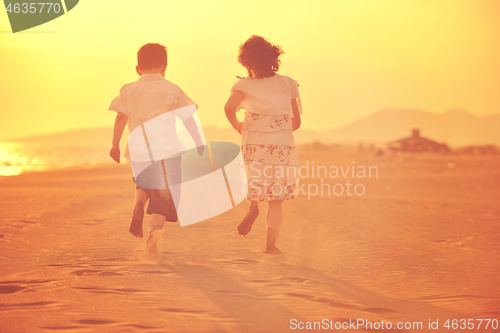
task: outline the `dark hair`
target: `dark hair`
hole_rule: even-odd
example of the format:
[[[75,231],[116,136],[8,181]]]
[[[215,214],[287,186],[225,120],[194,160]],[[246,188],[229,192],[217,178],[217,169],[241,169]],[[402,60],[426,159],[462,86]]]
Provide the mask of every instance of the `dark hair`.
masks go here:
[[[260,36],[253,35],[239,47],[238,62],[247,69],[249,77],[254,78],[261,78],[272,77],[279,69],[280,63],[279,56],[285,52],[278,46],[271,44],[268,40]]]
[[[167,64],[167,51],[166,47],[158,43],[147,43],[140,48],[137,54],[138,63],[138,67],[145,70],[159,68]]]

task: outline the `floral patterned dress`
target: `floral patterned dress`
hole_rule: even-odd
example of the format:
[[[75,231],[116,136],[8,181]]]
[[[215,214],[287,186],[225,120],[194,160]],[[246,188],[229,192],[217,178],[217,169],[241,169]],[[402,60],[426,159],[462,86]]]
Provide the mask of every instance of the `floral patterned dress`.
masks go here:
[[[245,97],[238,109],[246,109],[242,132],[242,144],[241,148],[247,174],[248,186],[247,200],[255,201],[293,199],[297,193],[298,167],[298,157],[292,130],[292,117],[291,100],[296,99],[300,110],[300,99],[297,82],[289,77],[276,74],[272,77],[259,79],[253,78],[242,78],[232,86],[232,91],[242,91]]]

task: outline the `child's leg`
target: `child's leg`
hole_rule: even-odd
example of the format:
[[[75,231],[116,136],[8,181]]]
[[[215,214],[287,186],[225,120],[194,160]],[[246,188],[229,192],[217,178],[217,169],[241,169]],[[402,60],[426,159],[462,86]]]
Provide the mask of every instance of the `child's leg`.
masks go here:
[[[143,237],[143,232],[142,228],[144,212],[144,208],[149,198],[147,191],[137,186],[135,193],[135,202],[132,220],[130,225],[129,232],[135,236],[141,238]]]
[[[162,230],[166,220],[165,216],[160,214],[152,214],[151,217],[150,222],[151,230],[150,228],[150,233],[151,233],[158,230]]]
[[[251,201],[250,203],[249,210],[242,222],[239,224],[238,229],[239,235],[247,235],[251,230],[252,226],[259,214],[258,201]]]
[[[177,220],[177,216],[175,210],[169,191],[166,189],[162,189],[158,190],[149,190],[150,198],[150,203],[148,207],[148,214],[151,214],[151,218],[150,223],[151,227],[149,236],[146,243],[146,253],[158,252],[157,244],[161,236],[163,227],[167,219],[173,221]]]
[[[276,247],[276,240],[279,234],[280,229],[283,216],[283,200],[269,200],[269,207],[267,215],[267,226],[268,224],[267,232],[267,236],[266,253],[271,254],[278,254],[282,252]]]
[[[151,227],[149,236],[146,243],[146,253],[158,252],[157,244],[161,235],[161,231],[163,228],[166,219],[164,215],[152,213],[151,217],[150,222]]]

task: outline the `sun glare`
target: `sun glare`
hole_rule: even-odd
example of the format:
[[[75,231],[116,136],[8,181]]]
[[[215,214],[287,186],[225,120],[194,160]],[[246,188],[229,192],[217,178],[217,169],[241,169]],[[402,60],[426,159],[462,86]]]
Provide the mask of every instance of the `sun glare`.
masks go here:
[[[23,156],[19,153],[20,144],[5,142],[0,142],[0,176],[9,176],[18,175],[25,170],[23,170],[23,165],[26,165],[27,158]]]
[[[113,114],[107,111],[110,102],[123,84],[138,79],[135,72],[136,52],[142,44],[153,41],[160,42],[168,46],[169,60],[166,77],[187,92],[198,105],[203,126],[229,127],[222,108],[237,75],[243,76],[247,73],[236,61],[238,46],[253,33],[262,35],[284,48],[280,73],[291,76],[299,82],[304,110],[303,129],[321,131],[336,128],[385,108],[415,108],[439,114],[458,106],[476,115],[498,113],[500,103],[496,95],[500,77],[498,36],[500,1],[348,0],[308,2],[300,1],[257,1],[250,3],[227,1],[206,2],[200,1],[172,2],[150,1],[147,6],[140,6],[138,1],[107,2],[86,0],[62,17],[24,32],[0,35],[1,110],[9,110],[0,116],[0,139],[4,140],[31,135],[83,128],[112,126]],[[7,14],[0,15],[0,27],[8,26]]]

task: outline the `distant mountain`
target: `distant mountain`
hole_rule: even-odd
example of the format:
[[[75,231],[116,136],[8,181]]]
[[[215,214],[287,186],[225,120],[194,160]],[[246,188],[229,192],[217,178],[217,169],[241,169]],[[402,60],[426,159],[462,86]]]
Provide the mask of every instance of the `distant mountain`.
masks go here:
[[[325,143],[356,143],[360,142],[385,144],[385,143],[410,136],[412,129],[419,128],[422,136],[438,142],[444,142],[451,146],[460,146],[486,144],[495,144],[500,145],[500,114],[484,116],[476,116],[464,110],[454,109],[442,114],[436,114],[419,110],[407,109],[386,109],[374,113],[368,116],[352,122],[342,127],[322,132],[302,128],[294,133],[296,143],[300,144],[311,143],[317,141]],[[220,128],[208,126],[204,128],[206,137],[211,141],[228,141],[239,143],[241,139],[238,133],[230,128]]]
[[[419,110],[407,109],[385,109],[377,112],[339,128],[321,132],[301,128],[293,134],[297,144],[311,143],[317,141],[325,143],[356,143],[360,142],[384,144],[388,142],[410,136],[412,129],[419,128],[422,136],[438,142],[444,142],[451,146],[460,146],[486,144],[493,144],[500,145],[500,114],[484,116],[475,116],[464,110],[454,109],[442,114],[435,114]],[[103,128],[90,128],[30,137],[16,140],[20,142],[67,146],[110,146],[112,137],[112,128],[105,127]],[[220,128],[215,126],[204,126],[203,130],[207,141],[226,141],[241,144],[241,136],[233,129],[229,127]],[[124,133],[124,138],[128,136],[128,133]]]
[[[74,130],[41,135],[32,136],[18,139],[11,141],[26,143],[34,143],[55,146],[110,146],[112,141],[113,131],[113,127],[101,127],[97,128],[90,128]],[[206,138],[208,141],[225,141],[241,144],[241,137],[233,128],[221,128],[213,126],[202,127]],[[126,129],[123,134],[122,139],[122,143],[125,142],[128,135],[128,130]]]
[[[343,127],[322,133],[321,141],[328,142],[387,142],[410,136],[412,128],[419,128],[422,136],[439,142],[444,142],[452,146],[460,146],[476,144],[495,144],[500,145],[500,114],[485,116],[475,116],[466,111],[458,109],[452,110],[442,114],[436,114],[418,110],[406,109],[401,110],[395,109],[389,109],[376,112],[371,115],[351,123]]]
[[[112,127],[99,127],[97,128],[90,128],[74,130],[41,135],[27,137],[19,139],[11,140],[15,142],[30,143],[34,143],[53,146],[93,146],[91,147],[100,146],[111,146],[113,131]],[[125,130],[123,136],[128,137],[128,130]]]

